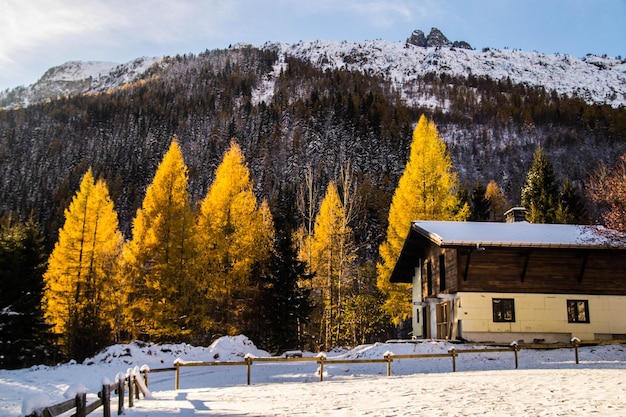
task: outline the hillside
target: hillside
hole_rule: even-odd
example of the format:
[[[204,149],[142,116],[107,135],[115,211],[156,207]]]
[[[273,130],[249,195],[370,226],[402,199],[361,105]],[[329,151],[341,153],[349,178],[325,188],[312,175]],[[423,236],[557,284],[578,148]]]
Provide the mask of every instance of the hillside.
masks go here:
[[[297,191],[307,170],[312,170],[319,191],[349,162],[356,171],[362,205],[355,231],[366,258],[373,258],[384,230],[390,198],[405,164],[413,127],[422,112],[434,120],[448,147],[460,179],[470,187],[496,179],[512,204],[518,203],[520,189],[537,144],[543,144],[559,178],[569,177],[579,187],[600,162],[611,163],[626,150],[626,89],[624,61],[590,56],[583,59],[510,50],[475,50],[445,46],[420,47],[411,44],[374,41],[356,43],[311,41],[294,44],[268,43],[259,48],[246,45],[190,55],[141,60],[122,66],[72,63],[48,72],[39,83],[47,83],[48,94],[61,94],[60,98],[41,102],[32,94],[20,99],[20,108],[0,110],[0,213],[17,210],[23,217],[34,211],[52,243],[63,220],[63,212],[88,166],[107,180],[118,211],[122,229],[128,238],[131,220],[173,135],[179,138],[190,174],[190,192],[196,202],[205,195],[216,167],[231,138],[237,139],[247,157],[258,195],[269,199],[272,211],[295,223],[302,221],[295,204]],[[2,93],[2,100],[18,97],[18,90]],[[35,85],[22,91],[43,91],[43,84]]]

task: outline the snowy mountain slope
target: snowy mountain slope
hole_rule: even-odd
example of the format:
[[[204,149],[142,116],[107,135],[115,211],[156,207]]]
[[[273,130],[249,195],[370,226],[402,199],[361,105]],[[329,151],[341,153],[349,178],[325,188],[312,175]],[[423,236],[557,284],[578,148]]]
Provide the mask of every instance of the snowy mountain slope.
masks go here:
[[[402,42],[390,42],[382,40],[355,42],[313,40],[289,44],[278,42],[268,42],[260,48],[279,52],[279,59],[272,72],[264,76],[253,96],[254,103],[271,99],[275,79],[280,75],[280,70],[285,69],[284,56],[291,56],[307,61],[323,69],[343,69],[381,76],[390,81],[409,105],[426,105],[446,109],[446,103],[433,102],[432,94],[420,88],[417,80],[427,74],[445,74],[457,77],[483,77],[531,86],[542,86],[547,90],[571,97],[580,97],[590,104],[607,104],[613,107],[626,106],[626,60],[589,55],[580,59],[561,54],[547,54],[509,49],[499,50],[486,48],[478,50],[442,46],[432,47],[422,47]],[[113,63],[72,61],[50,69],[33,85],[0,92],[0,108],[10,108],[22,106],[67,94],[74,94],[105,91],[140,78],[154,63],[163,62],[163,58],[147,58],[143,57],[122,65]],[[251,46],[237,44],[233,49]]]
[[[27,87],[20,87],[0,93],[0,108],[11,108],[28,105],[65,95],[98,92],[102,92],[120,86],[138,79],[154,64],[160,62],[162,58],[155,58],[141,57],[124,64],[110,62],[88,61],[70,61],[58,66],[50,68],[37,82]]]
[[[474,76],[479,77],[485,76],[495,80],[506,80],[531,86],[542,86],[549,91],[554,90],[560,95],[577,96],[592,104],[608,104],[614,107],[626,106],[626,61],[590,55],[581,59],[561,54],[547,54],[514,50],[475,50],[441,47],[418,47],[399,42],[394,43],[381,40],[358,42],[336,42],[315,40],[298,42],[294,44],[266,43],[263,47],[305,60],[324,69],[343,69],[359,71],[372,75],[380,75],[392,81],[410,104],[418,104],[420,96],[414,85],[419,77],[430,73],[464,77]]]

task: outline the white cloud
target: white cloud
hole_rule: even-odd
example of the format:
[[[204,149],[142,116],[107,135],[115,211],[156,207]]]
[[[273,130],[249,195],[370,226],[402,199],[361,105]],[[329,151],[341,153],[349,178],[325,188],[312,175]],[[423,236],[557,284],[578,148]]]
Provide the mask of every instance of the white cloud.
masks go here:
[[[0,65],[14,62],[16,55],[32,48],[36,49],[62,39],[100,30],[106,25],[108,20],[115,15],[102,4],[78,1],[74,2],[55,0],[36,1],[28,2],[20,0],[4,0],[0,17]]]
[[[548,49],[562,50],[565,29],[576,26],[572,23],[564,26],[544,25],[544,29],[553,31],[524,44],[518,37],[529,35],[525,26],[512,24],[501,16],[531,12],[536,9],[507,0],[475,0],[460,2],[449,0],[104,0],[0,0],[0,89],[32,82],[50,67],[72,59],[124,62],[143,55],[150,56],[191,52],[196,53],[205,49],[219,48],[241,41],[259,45],[267,41],[293,42],[301,39],[354,40],[380,38],[396,41],[406,39],[415,28],[428,32],[432,26],[439,27],[450,39],[467,41],[476,46],[504,46],[543,49],[551,34],[555,44]],[[563,19],[562,5],[566,3],[586,17],[576,28],[587,40],[586,52],[606,49],[607,42],[614,44],[608,51],[614,50],[623,55],[623,45],[617,45],[616,39],[623,39],[624,26],[607,20],[600,30],[584,31],[579,29],[597,17],[590,16],[584,2],[560,0],[550,7],[543,7],[544,20],[555,23]],[[606,4],[597,14],[617,20],[623,15],[624,6],[613,6],[610,14]],[[576,15],[567,14],[567,20],[576,20]],[[534,22],[538,20],[531,17],[524,20]]]

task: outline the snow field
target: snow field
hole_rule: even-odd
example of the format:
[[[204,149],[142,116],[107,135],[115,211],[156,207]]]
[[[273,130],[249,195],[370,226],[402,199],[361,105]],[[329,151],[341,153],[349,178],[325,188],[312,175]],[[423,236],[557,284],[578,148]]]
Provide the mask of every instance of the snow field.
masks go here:
[[[457,372],[453,374],[451,358],[409,359],[394,359],[390,378],[386,376],[386,363],[324,364],[324,381],[320,383],[317,362],[254,362],[251,368],[251,386],[246,385],[247,366],[186,367],[181,369],[179,391],[174,390],[174,372],[151,373],[148,380],[152,398],[136,401],[134,408],[125,410],[127,416],[200,415],[223,416],[309,416],[328,415],[351,416],[397,416],[408,415],[469,416],[479,415],[498,416],[515,414],[539,416],[597,415],[602,416],[626,416],[626,348],[621,345],[580,347],[580,364],[576,365],[573,349],[545,350],[520,350],[519,369],[515,369],[513,352],[469,354],[460,354],[457,358]],[[14,417],[26,414],[34,408],[64,401],[64,394],[86,389],[92,399],[106,379],[146,363],[151,369],[170,367],[178,357],[186,361],[242,361],[247,354],[262,357],[270,355],[256,348],[245,336],[220,338],[209,347],[194,347],[186,344],[162,345],[135,343],[113,346],[81,364],[72,362],[51,367],[40,366],[14,371],[0,370],[0,416]],[[328,359],[381,359],[387,351],[397,355],[412,354],[446,353],[453,347],[458,350],[476,347],[435,341],[424,341],[420,343],[378,343],[347,350],[327,353]],[[309,358],[316,354],[304,352]]]

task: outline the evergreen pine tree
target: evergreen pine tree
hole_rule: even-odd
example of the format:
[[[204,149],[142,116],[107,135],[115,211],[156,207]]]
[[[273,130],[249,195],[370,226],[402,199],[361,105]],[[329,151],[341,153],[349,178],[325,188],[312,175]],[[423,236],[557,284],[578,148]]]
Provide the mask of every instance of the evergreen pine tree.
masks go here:
[[[570,178],[566,178],[561,189],[559,196],[559,202],[556,214],[556,222],[566,224],[587,224],[588,222],[584,201],[582,195],[569,179]]]
[[[559,189],[552,166],[544,152],[542,147],[538,147],[533,158],[533,163],[527,175],[525,182],[521,191],[521,202],[527,211],[527,220],[532,223],[554,223],[559,222],[556,215],[559,199]]]
[[[297,259],[297,253],[293,240],[293,230],[281,218],[276,231],[274,248],[264,268],[257,274],[253,274],[253,280],[259,289],[247,312],[247,319],[250,337],[260,348],[273,352],[280,352],[285,350],[309,348],[304,330],[308,321],[311,308],[309,303],[310,285],[306,285],[308,278],[305,269],[305,263]]]
[[[45,322],[42,303],[44,284],[43,275],[45,268],[43,240],[38,226],[31,220],[25,223],[14,223],[10,217],[0,220],[0,330],[0,368],[5,369],[21,368],[39,364],[49,364],[55,357],[54,337],[50,330],[51,326]]]
[[[488,221],[491,211],[491,205],[490,200],[486,196],[486,189],[482,183],[477,182],[475,186],[472,190],[470,196],[470,206],[471,214],[468,220],[475,221]]]
[[[55,333],[62,336],[64,353],[73,359],[81,360],[95,353],[113,340],[113,333],[115,306],[118,299],[116,292],[119,288],[113,273],[122,245],[122,235],[118,228],[118,219],[106,185],[103,180],[95,181],[90,168],[84,176],[79,189],[65,213],[65,224],[59,232],[59,238],[50,257],[44,277],[46,284],[45,300],[46,304],[46,317],[52,325]]]
[[[441,139],[433,122],[429,122],[425,116],[421,116],[413,134],[409,159],[394,194],[389,212],[389,219],[386,238],[379,248],[381,262],[377,265],[378,275],[378,286],[388,297],[384,310],[391,316],[396,325],[411,315],[411,296],[410,287],[404,284],[393,284],[389,282],[392,270],[399,255],[412,222],[416,220],[465,220],[468,216],[470,208],[466,205],[460,206],[456,192],[458,185],[457,177],[452,168],[452,163],[445,145]]]

